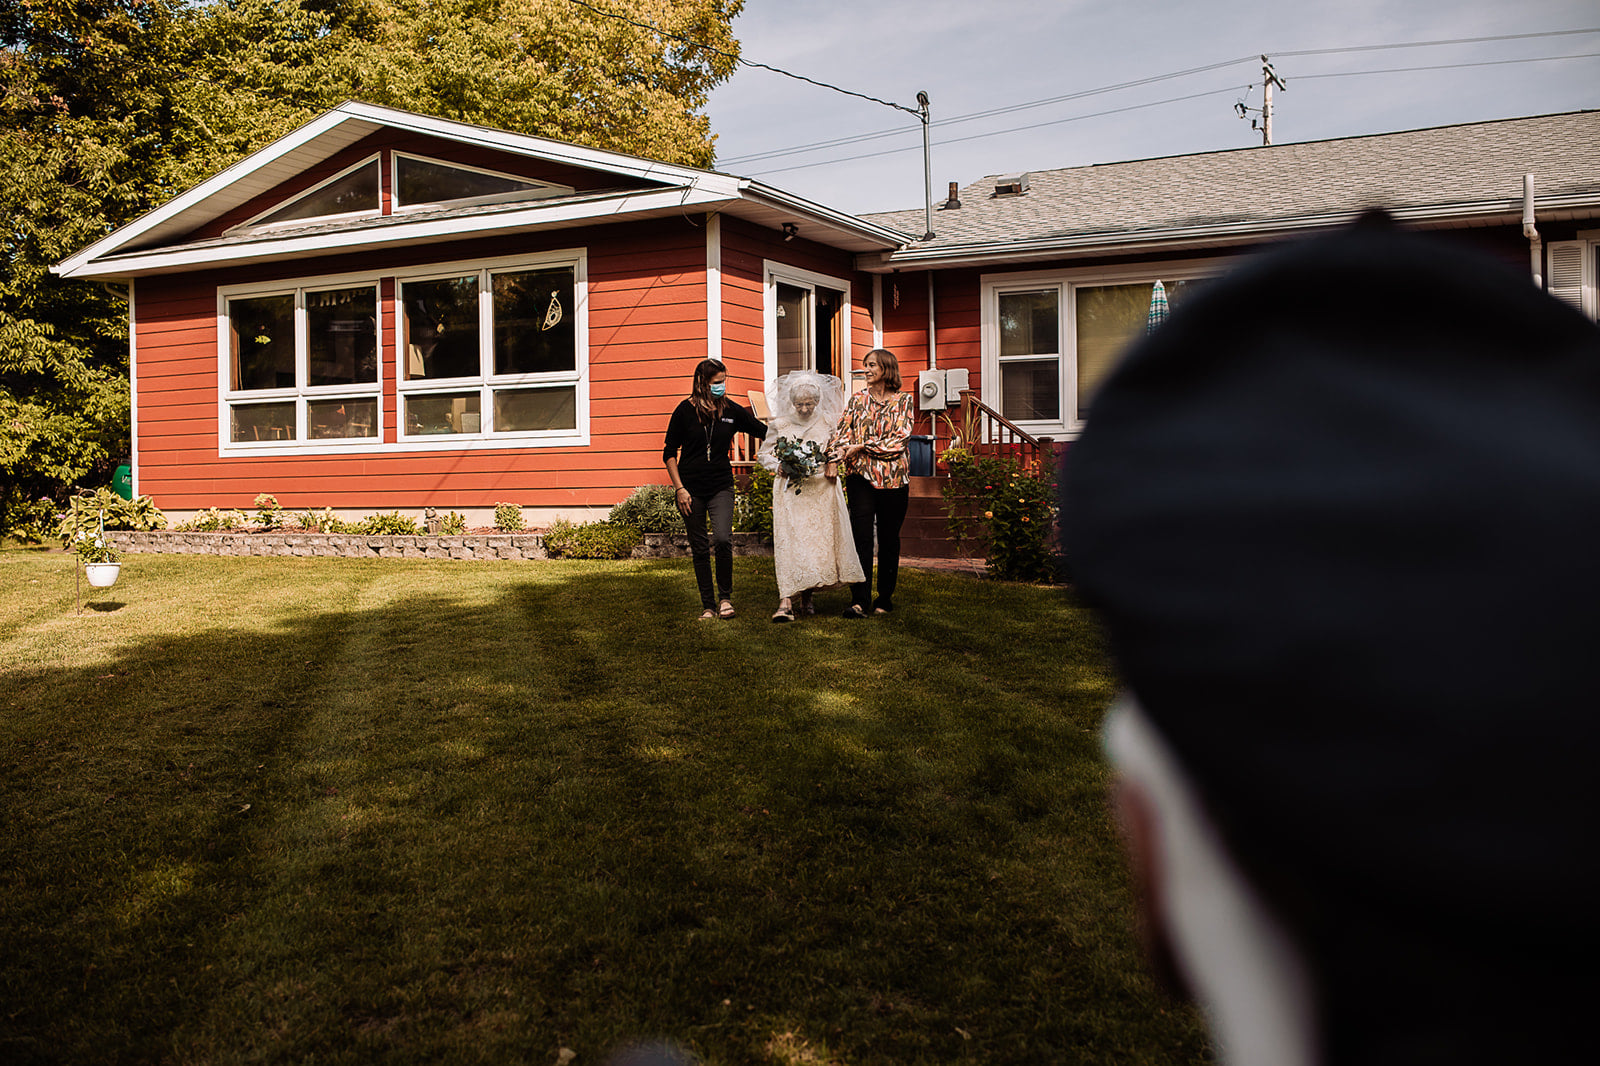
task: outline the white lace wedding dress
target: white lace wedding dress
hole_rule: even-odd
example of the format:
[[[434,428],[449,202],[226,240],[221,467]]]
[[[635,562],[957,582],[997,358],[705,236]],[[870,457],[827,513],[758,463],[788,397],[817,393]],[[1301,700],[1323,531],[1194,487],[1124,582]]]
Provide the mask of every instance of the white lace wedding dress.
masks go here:
[[[807,423],[799,424],[792,419],[776,418],[769,423],[769,431],[757,458],[775,474],[773,493],[773,534],[776,578],[780,598],[791,597],[807,589],[826,588],[865,580],[854,546],[841,483],[824,478],[820,470],[797,486],[781,475],[772,447],[780,437],[812,441],[824,447],[833,428],[830,421],[816,414]]]

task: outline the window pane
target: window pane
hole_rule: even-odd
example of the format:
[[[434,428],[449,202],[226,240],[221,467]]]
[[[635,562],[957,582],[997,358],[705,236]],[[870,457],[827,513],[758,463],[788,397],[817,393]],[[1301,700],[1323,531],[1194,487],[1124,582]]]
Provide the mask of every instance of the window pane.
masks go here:
[[[506,176],[478,173],[449,166],[401,156],[398,161],[398,192],[400,205],[411,205],[522,191],[536,192],[543,188],[539,184]]]
[[[1060,419],[1059,386],[1059,361],[1052,359],[1005,362],[1000,365],[1002,399],[1001,414],[1013,421],[1055,421]]]
[[[274,223],[329,215],[367,211],[376,212],[379,208],[378,160],[374,160],[366,165],[284,207],[276,212],[260,220],[259,224]]]
[[[236,442],[294,440],[296,436],[295,413],[295,402],[289,401],[281,403],[242,405],[231,405],[231,441]]]
[[[815,319],[816,324],[814,336],[819,339],[814,354],[814,366],[808,367],[822,374],[836,374],[835,368],[840,364],[839,356],[843,353],[842,315],[845,299],[844,293],[819,287],[814,294],[816,308]]]
[[[576,429],[576,387],[532,390],[504,390],[496,392],[494,399],[494,429],[498,432],[508,432]]]
[[[370,287],[363,288],[308,292],[305,297],[309,332],[309,385],[339,385],[377,382],[376,290]]]
[[[295,384],[294,296],[286,295],[228,300],[227,306],[229,318],[232,372],[231,388],[237,390],[292,388]]]
[[[356,438],[376,437],[377,403],[375,399],[352,399],[312,400],[308,405],[308,436],[313,439]]]
[[[780,376],[791,371],[809,368],[811,326],[807,308],[809,293],[807,289],[779,282],[776,286],[777,301],[775,331],[777,351],[777,371]]]
[[[478,392],[461,394],[407,397],[405,401],[406,421],[406,432],[411,435],[426,435],[476,433],[481,431],[481,401]]]
[[[407,349],[406,379],[430,378],[475,377],[481,374],[479,335],[478,280],[475,276],[405,283],[402,287]]]
[[[567,372],[576,370],[575,319],[575,273],[570,267],[552,270],[493,275],[493,302],[495,354],[494,374],[512,374]]]
[[[1079,418],[1084,417],[1094,392],[1129,344],[1146,334],[1153,283],[1144,282],[1126,285],[1081,287],[1077,290],[1076,320]],[[1169,305],[1178,286],[1167,286]]]
[[[1052,289],[1032,292],[1004,293],[999,296],[1000,356],[1058,354],[1060,344],[1058,290]]]

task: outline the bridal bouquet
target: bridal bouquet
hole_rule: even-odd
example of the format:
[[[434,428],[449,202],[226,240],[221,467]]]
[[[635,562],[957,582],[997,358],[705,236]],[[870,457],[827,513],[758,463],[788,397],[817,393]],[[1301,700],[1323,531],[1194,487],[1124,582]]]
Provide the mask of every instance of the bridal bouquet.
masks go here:
[[[781,437],[773,444],[773,453],[779,462],[779,473],[792,484],[797,495],[804,480],[815,475],[826,462],[826,456],[821,446],[813,441]]]

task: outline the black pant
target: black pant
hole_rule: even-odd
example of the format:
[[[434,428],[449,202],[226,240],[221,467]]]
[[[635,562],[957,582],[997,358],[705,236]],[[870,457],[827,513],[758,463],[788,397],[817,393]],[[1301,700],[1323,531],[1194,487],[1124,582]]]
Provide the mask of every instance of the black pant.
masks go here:
[[[878,606],[892,610],[899,569],[901,528],[909,507],[909,485],[894,489],[878,489],[861,475],[847,475],[848,506],[854,544],[866,581],[852,584],[852,601],[866,610],[870,607],[873,570],[873,543],[875,522],[878,544]]]
[[[716,609],[719,600],[730,600],[732,580],[732,522],[735,491],[730,487],[708,497],[692,496],[690,509],[685,522],[703,609]],[[711,554],[714,547],[717,599],[713,598]],[[711,531],[708,536],[708,516]]]

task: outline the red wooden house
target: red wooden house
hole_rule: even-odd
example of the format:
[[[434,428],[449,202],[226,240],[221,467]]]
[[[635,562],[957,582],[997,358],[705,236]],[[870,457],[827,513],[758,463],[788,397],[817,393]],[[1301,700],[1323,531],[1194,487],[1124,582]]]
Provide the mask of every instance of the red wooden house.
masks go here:
[[[1238,258],[1269,243],[1345,224],[1370,205],[1383,205],[1409,226],[1449,230],[1520,265],[1541,283],[1595,315],[1600,264],[1600,113],[1592,111],[983,178],[933,210],[852,217],[753,181],[350,102],[59,264],[61,275],[127,285],[132,341],[136,489],[178,516],[204,506],[246,507],[263,491],[290,508],[329,506],[353,513],[431,506],[483,514],[500,500],[522,504],[534,518],[598,516],[638,485],[664,481],[659,452],[665,422],[699,358],[723,358],[737,396],[790,368],[849,374],[875,344],[897,351],[908,386],[931,389],[920,430],[949,440],[941,414],[963,398],[988,440],[1069,442],[1081,426],[1096,384],[1129,340],[1144,331],[1155,280],[1173,305]]]
[[[598,516],[641,484],[665,482],[659,451],[668,414],[688,390],[693,365],[708,356],[724,359],[737,396],[796,366],[847,373],[873,344],[870,279],[857,270],[854,257],[900,247],[906,236],[753,181],[358,103],[346,103],[66,260],[57,273],[127,286],[131,337],[135,490],[177,517],[207,506],[247,508],[264,491],[290,509],[326,507],[354,514],[435,507],[484,516],[499,501],[522,504],[533,518]]]

